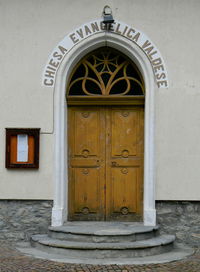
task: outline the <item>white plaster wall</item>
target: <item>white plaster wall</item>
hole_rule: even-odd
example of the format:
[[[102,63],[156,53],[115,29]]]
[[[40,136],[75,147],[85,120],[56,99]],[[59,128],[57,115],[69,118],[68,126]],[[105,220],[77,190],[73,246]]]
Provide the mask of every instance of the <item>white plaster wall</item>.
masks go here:
[[[28,170],[17,169],[7,170],[4,165],[3,161],[0,168],[0,199],[53,199],[53,171],[52,167],[53,154],[52,150],[53,142],[53,137],[50,135],[44,135],[42,134],[40,138],[40,168],[37,170],[26,169]],[[1,147],[0,153],[4,155],[4,149],[3,151]]]
[[[200,1],[196,0],[134,0],[115,0],[111,1],[85,0],[72,1],[68,0],[0,0],[0,79],[0,198],[14,198],[51,199],[53,195],[52,177],[53,169],[53,92],[51,88],[42,87],[41,82],[42,72],[49,55],[53,49],[64,36],[80,25],[101,17],[103,6],[109,4],[112,8],[114,17],[118,20],[126,23],[147,34],[159,49],[167,65],[170,83],[169,89],[160,89],[156,95],[156,187],[157,199],[176,200],[196,200],[200,199],[199,193],[200,189],[200,169],[199,165],[200,159],[200,108],[200,68],[199,63],[200,55],[199,51]],[[40,170],[6,170],[4,164],[5,142],[4,127],[41,127],[41,139]]]
[[[157,95],[156,128],[156,183],[157,199],[164,200],[200,200],[200,169],[199,165],[200,161],[200,87],[200,66],[199,62],[200,56],[199,45],[200,39],[199,35],[200,17],[200,1],[174,1],[168,1],[165,10],[168,15],[168,21],[171,23],[167,25],[167,21],[161,23],[164,32],[157,39],[156,43],[159,47],[167,64],[169,77],[171,84],[169,90],[160,90]]]

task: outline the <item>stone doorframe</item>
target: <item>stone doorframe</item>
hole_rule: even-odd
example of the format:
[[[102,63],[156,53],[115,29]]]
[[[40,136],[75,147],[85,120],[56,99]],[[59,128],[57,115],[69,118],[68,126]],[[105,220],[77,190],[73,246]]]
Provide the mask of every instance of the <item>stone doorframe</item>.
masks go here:
[[[155,194],[154,163],[155,165],[154,152],[154,114],[155,110],[154,99],[155,90],[158,88],[155,82],[152,67],[148,58],[142,50],[135,44],[124,37],[111,32],[100,32],[102,33],[97,33],[83,40],[68,52],[62,62],[57,72],[54,90],[54,157],[54,202],[52,212],[52,226],[61,226],[67,220],[68,206],[68,163],[67,156],[68,152],[67,135],[67,114],[66,91],[66,86],[72,70],[79,60],[91,51],[104,46],[108,46],[117,49],[126,55],[136,64],[142,75],[145,83],[145,137],[144,141],[145,145],[144,156],[144,212],[143,210],[144,225],[152,226],[156,225]]]

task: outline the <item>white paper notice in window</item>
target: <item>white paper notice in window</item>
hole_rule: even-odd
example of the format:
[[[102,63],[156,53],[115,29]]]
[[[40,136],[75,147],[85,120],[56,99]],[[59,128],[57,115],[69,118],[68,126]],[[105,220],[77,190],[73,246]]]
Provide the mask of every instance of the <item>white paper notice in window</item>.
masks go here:
[[[18,135],[17,136],[17,161],[20,162],[28,162],[28,135],[26,134],[20,134]]]

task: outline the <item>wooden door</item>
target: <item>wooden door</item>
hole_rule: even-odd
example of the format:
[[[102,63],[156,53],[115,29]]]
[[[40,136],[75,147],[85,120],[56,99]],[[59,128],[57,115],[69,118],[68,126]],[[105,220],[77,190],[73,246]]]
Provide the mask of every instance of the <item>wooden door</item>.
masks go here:
[[[133,108],[129,107],[125,108],[119,107],[121,108],[116,108],[108,109],[108,114],[106,114],[107,134],[106,141],[107,139],[106,166],[107,177],[106,180],[106,214],[107,220],[132,221],[139,221],[142,219],[143,181],[143,122],[143,108],[137,107]]]
[[[78,220],[104,220],[105,208],[105,196],[104,192],[105,176],[105,121],[103,108],[89,107],[91,108],[79,107],[69,107],[69,119],[68,123],[69,125],[68,129],[69,135],[69,210],[69,219]]]
[[[69,107],[68,129],[69,137],[69,220],[101,220],[138,221],[142,221],[143,183],[143,125],[144,121],[143,112],[143,107],[133,107],[129,106],[119,107],[98,107],[87,106],[83,107]]]

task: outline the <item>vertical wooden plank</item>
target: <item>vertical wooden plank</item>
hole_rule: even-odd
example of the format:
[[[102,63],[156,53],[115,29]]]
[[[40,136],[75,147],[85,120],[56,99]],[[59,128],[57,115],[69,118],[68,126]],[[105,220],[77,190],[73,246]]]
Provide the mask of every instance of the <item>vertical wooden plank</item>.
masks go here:
[[[28,136],[28,163],[34,163],[34,156],[35,144],[34,137],[32,136]]]
[[[112,129],[111,122],[111,116],[112,108],[107,107],[105,110],[105,130],[106,134],[105,139],[106,160],[105,167],[105,174],[106,172],[105,179],[105,207],[106,205],[105,214],[105,220],[108,220],[109,222],[111,212],[111,208],[113,203],[113,194],[112,185],[111,166],[111,152],[112,148],[111,147],[111,141],[112,137],[111,133],[112,133],[111,127]]]
[[[12,152],[10,152],[10,163],[16,163],[17,161],[17,136],[15,135],[16,136],[11,136],[10,139],[10,150],[12,150]]]

